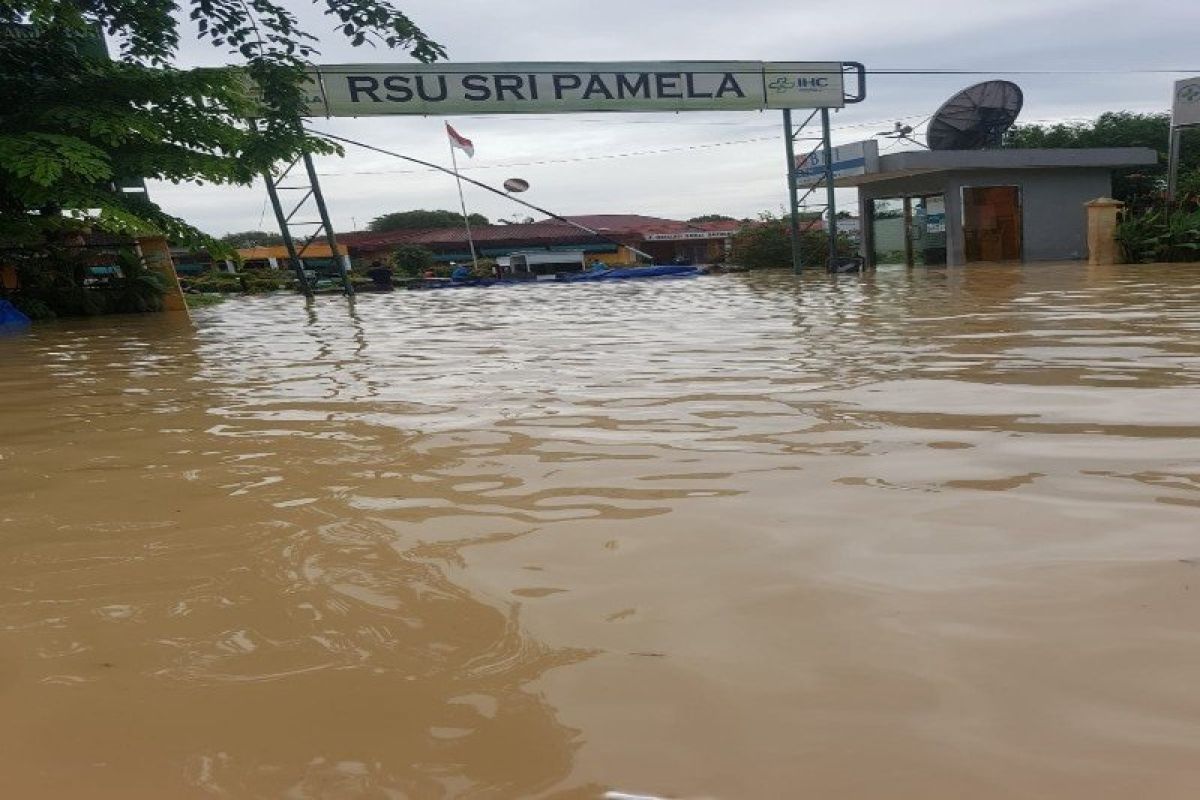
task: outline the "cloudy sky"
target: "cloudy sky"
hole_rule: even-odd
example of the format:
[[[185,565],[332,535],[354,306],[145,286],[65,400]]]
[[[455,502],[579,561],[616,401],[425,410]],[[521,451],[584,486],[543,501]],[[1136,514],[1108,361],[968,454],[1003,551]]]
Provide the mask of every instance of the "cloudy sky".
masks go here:
[[[918,126],[955,90],[986,77],[1010,77],[1025,89],[1024,122],[1087,118],[1106,110],[1165,111],[1173,79],[1200,73],[1200,4],[1183,0],[1145,0],[1135,4],[1105,0],[973,0],[935,4],[880,0],[849,0],[826,4],[773,0],[520,0],[503,4],[488,0],[395,0],[430,35],[445,46],[452,61],[568,61],[693,60],[862,61],[870,69],[931,69],[983,71],[985,76],[870,75],[866,102],[839,111],[833,118],[835,144],[869,137],[900,119]],[[463,164],[466,174],[494,185],[518,176],[532,183],[527,199],[559,213],[639,213],[681,218],[710,213],[750,216],[786,205],[780,112],[455,117],[451,123],[476,144],[476,158]],[[417,208],[456,208],[454,179],[388,157],[350,148],[343,158],[320,158],[318,168],[336,229],[360,228],[380,213]],[[231,188],[151,184],[153,199],[212,234],[273,227],[262,186]],[[441,118],[314,119],[312,127],[439,163],[450,162]],[[322,42],[319,64],[407,61],[403,52],[347,45],[313,5],[289,1]],[[501,198],[467,187],[469,209],[496,219],[526,212]],[[193,41],[181,51],[184,66],[227,63],[223,52]],[[1182,70],[1180,75],[1138,73],[1149,70]],[[839,192],[840,203],[854,200],[850,190]],[[1076,74],[1020,75],[1020,71]]]

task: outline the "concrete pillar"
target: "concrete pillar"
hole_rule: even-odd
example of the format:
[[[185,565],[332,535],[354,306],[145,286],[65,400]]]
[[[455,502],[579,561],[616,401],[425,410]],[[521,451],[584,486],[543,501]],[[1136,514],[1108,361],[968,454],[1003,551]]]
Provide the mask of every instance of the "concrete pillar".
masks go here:
[[[270,269],[275,270],[279,270],[279,263],[277,259],[273,257],[268,257],[267,261]]]
[[[1088,250],[1088,264],[1093,265],[1110,265],[1121,262],[1120,248],[1116,240],[1116,229],[1119,211],[1125,206],[1123,202],[1107,197],[1101,197],[1086,203]]]
[[[164,294],[163,301],[164,311],[188,313],[186,302],[174,266],[167,240],[161,236],[138,238],[138,248],[148,268],[158,273],[163,278]]]

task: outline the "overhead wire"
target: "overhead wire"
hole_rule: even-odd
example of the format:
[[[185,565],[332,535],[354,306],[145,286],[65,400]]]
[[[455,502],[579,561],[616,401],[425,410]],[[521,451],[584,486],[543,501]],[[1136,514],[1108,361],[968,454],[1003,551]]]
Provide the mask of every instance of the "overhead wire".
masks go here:
[[[403,160],[418,164],[439,172],[454,175],[461,180],[566,224],[584,231],[605,242],[632,250],[636,253],[645,255],[628,244],[606,235],[547,209],[521,199],[506,191],[501,190],[480,181],[459,174],[447,167],[355,140],[306,127],[307,132],[335,142],[352,145]]]
[[[772,141],[779,138],[775,135],[704,143],[604,154],[488,164],[478,164],[462,167],[459,171],[493,169],[504,169],[520,167],[550,165],[662,154],[715,148],[734,145]],[[318,172],[320,177],[334,177],[356,175],[395,174],[418,174],[429,170],[357,170],[334,172]],[[831,126],[831,130],[845,130],[865,128],[891,123],[897,120],[916,119],[922,115],[914,114],[886,120],[878,120],[835,126]]]
[[[768,135],[729,140],[682,145],[642,150],[524,161],[501,162],[490,164],[473,164],[461,167],[459,171],[471,171],[552,165],[648,156],[716,148],[728,146],[774,141],[778,136]],[[437,170],[423,169],[368,169],[331,172],[318,172],[319,177],[336,177],[360,175],[398,175],[419,174]],[[932,115],[911,114],[892,118],[833,126],[830,131],[870,128],[895,122],[920,118],[923,120],[912,127],[919,128],[931,119]],[[1030,123],[1056,123],[1086,121],[1083,116],[1057,119],[1032,119]],[[622,125],[626,122],[613,121],[613,124]]]

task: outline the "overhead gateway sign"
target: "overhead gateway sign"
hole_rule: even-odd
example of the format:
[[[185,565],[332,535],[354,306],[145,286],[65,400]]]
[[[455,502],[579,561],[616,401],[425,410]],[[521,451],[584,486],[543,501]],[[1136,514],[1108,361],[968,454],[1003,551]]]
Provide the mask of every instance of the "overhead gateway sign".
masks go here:
[[[578,63],[481,63],[332,65],[309,68],[306,103],[312,116],[423,115],[551,113],[606,111],[660,111],[748,110],[843,107],[844,103],[843,66],[841,62],[682,62]]]

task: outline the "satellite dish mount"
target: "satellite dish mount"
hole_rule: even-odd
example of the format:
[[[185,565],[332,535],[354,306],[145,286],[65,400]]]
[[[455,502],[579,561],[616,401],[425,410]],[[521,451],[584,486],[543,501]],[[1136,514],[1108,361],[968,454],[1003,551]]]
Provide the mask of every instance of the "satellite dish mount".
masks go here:
[[[1005,132],[1013,125],[1023,107],[1023,92],[1017,84],[1004,80],[992,80],[973,85],[959,92],[943,104],[930,120],[926,135],[927,144],[930,150],[971,150],[997,148],[1001,146]]]

